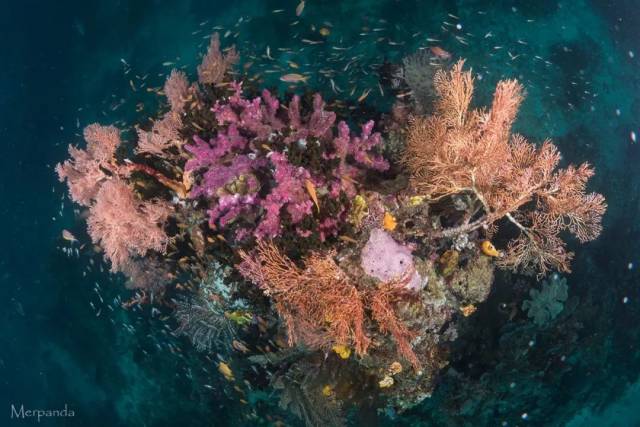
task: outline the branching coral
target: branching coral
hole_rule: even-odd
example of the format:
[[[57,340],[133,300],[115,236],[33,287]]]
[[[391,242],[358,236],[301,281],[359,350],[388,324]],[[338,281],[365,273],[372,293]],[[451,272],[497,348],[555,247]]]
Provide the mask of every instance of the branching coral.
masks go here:
[[[404,161],[411,173],[411,182],[416,191],[433,199],[463,193],[471,194],[477,201],[481,215],[474,220],[441,232],[439,236],[450,237],[482,227],[486,228],[503,218],[514,224],[520,236],[510,243],[500,264],[514,269],[537,271],[544,276],[551,268],[569,272],[570,254],[558,233],[567,230],[583,242],[595,239],[601,231],[601,218],[607,208],[602,194],[585,194],[587,180],[593,175],[593,169],[587,163],[558,170],[560,155],[552,142],[545,141],[538,149],[521,135],[511,135],[511,128],[523,98],[521,85],[514,80],[502,81],[498,83],[490,110],[470,110],[469,106],[473,95],[473,78],[470,71],[463,71],[463,61],[459,61],[450,71],[437,71],[434,82],[438,98],[433,116],[415,118],[410,125]]]
[[[380,134],[373,132],[373,121],[365,123],[360,136],[352,135],[347,124],[341,121],[334,136],[336,113],[324,110],[324,102],[319,94],[314,96],[312,111],[306,116],[300,111],[300,97],[294,96],[286,109],[281,106],[279,100],[265,89],[261,96],[250,100],[243,97],[241,84],[233,82],[231,95],[226,99],[218,99],[212,110],[219,126],[216,135],[207,142],[196,136],[193,143],[184,148],[194,156],[185,165],[186,172],[197,174],[197,181],[190,194],[192,198],[205,197],[211,201],[210,224],[213,228],[224,228],[242,213],[250,213],[259,218],[253,228],[240,230],[239,235],[253,234],[261,239],[280,236],[285,213],[288,222],[294,225],[299,235],[307,236],[313,231],[298,225],[312,215],[314,200],[308,188],[318,189],[315,197],[331,199],[333,203],[341,203],[339,197],[342,192],[352,197],[356,195],[355,182],[368,170],[386,170],[389,164],[373,151],[381,144]],[[330,217],[319,217],[315,228],[322,239],[337,232],[336,212]],[[318,162],[313,165],[299,164],[311,149],[317,151],[314,158]],[[348,208],[343,205],[337,214],[346,214]],[[257,175],[269,177],[258,184]],[[298,160],[293,159],[292,151],[300,152]]]
[[[241,251],[243,262],[237,267],[244,276],[261,287],[264,293],[272,298],[276,309],[286,325],[290,345],[303,344],[313,348],[329,349],[336,345],[353,346],[358,354],[365,354],[370,341],[364,330],[364,305],[359,292],[346,275],[333,260],[331,253],[323,255],[316,253],[312,254],[304,260],[304,268],[299,267],[279,250],[273,243],[259,240],[255,257]]]

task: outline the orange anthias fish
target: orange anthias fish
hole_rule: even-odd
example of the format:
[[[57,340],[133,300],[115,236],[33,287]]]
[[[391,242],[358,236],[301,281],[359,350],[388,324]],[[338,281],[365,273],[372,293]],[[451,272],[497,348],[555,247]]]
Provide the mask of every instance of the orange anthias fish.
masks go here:
[[[438,46],[431,46],[430,49],[431,53],[438,58],[447,60],[451,58],[451,54],[445,50]]]
[[[281,76],[280,79],[281,81],[289,83],[306,82],[309,78],[309,76],[305,76],[297,73],[291,73]]]
[[[305,187],[316,207],[318,211],[319,212],[320,212],[320,208],[317,196],[316,188],[312,181],[308,180],[305,180]]]
[[[73,234],[69,231],[65,229],[63,229],[62,234],[63,239],[64,239],[71,242],[76,242],[77,240]]]

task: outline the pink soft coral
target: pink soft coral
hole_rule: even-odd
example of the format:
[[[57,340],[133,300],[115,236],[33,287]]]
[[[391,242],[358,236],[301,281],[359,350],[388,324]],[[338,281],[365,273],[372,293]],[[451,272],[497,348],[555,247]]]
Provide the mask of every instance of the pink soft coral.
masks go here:
[[[69,145],[70,159],[56,166],[56,171],[61,182],[66,180],[72,200],[80,205],[89,206],[95,198],[100,188],[101,184],[106,178],[105,170],[113,170],[113,157],[117,148],[121,143],[119,130],[113,126],[104,126],[94,123],[84,128],[84,137],[87,143],[86,151]]]
[[[94,243],[100,243],[104,250],[106,258],[111,260],[111,271],[122,271],[134,256],[142,257],[150,250],[164,252],[169,239],[162,228],[170,212],[170,206],[163,201],[144,201],[138,200],[129,187],[122,181],[118,179],[112,179],[103,184],[97,194],[95,204],[90,208],[88,220],[88,231]]]

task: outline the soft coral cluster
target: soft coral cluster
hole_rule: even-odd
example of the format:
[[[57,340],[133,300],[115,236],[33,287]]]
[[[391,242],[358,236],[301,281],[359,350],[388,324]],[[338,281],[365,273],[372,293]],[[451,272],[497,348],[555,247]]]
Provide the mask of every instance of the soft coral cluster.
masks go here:
[[[252,212],[258,219],[253,227],[238,230],[236,237],[252,234],[259,238],[276,237],[282,233],[283,214],[295,226],[298,234],[306,236],[312,231],[299,225],[313,213],[314,196],[310,191],[318,190],[315,196],[338,200],[341,192],[351,196],[357,194],[354,183],[368,170],[384,171],[389,167],[388,163],[373,151],[381,144],[380,134],[372,132],[374,123],[370,121],[364,125],[360,136],[352,134],[345,121],[336,124],[336,114],[325,109],[325,103],[318,93],[313,98],[313,110],[307,115],[302,115],[299,96],[295,95],[286,108],[269,91],[264,90],[259,98],[248,99],[243,96],[242,83],[230,84],[232,92],[227,98],[218,100],[212,109],[218,127],[216,135],[207,142],[195,135],[194,143],[185,147],[193,156],[184,167],[187,173],[200,173],[200,179],[190,192],[191,198],[204,197],[210,200],[209,221],[213,228],[224,227],[241,213]],[[295,143],[296,150],[306,150],[309,144],[316,144],[321,150],[322,168],[307,167],[294,164],[288,153]],[[319,221],[317,230],[322,238],[337,232],[338,222],[326,217]],[[258,182],[257,176],[266,177]],[[341,212],[347,212],[344,205]]]

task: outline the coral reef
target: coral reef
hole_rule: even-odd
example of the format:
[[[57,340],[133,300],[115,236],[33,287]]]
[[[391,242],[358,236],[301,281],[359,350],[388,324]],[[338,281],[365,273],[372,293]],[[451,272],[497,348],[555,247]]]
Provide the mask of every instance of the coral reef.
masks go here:
[[[364,404],[404,411],[432,396],[443,374],[460,353],[460,335],[483,314],[483,306],[493,293],[495,267],[542,277],[552,269],[567,271],[572,257],[560,235],[567,231],[583,243],[597,238],[606,206],[603,196],[585,191],[593,170],[588,164],[558,168],[560,153],[548,140],[537,146],[510,132],[522,99],[522,86],[514,80],[499,81],[490,109],[470,110],[474,83],[471,72],[463,70],[463,60],[449,66],[450,54],[438,47],[405,60],[401,77],[414,93],[410,102],[397,99],[389,116],[346,108],[311,91],[281,94],[259,87],[249,76],[232,70],[240,58],[234,47],[221,52],[219,35],[215,34],[197,71],[198,83],[190,83],[185,72],[173,70],[164,84],[164,113],[135,127],[137,138],[124,142],[117,127],[93,124],[85,129],[86,150],[69,147],[70,159],[55,168],[61,180],[66,180],[72,200],[88,209],[87,228],[93,242],[101,246],[113,272],[122,272],[129,277],[128,287],[144,292],[135,302],[156,304],[173,313],[177,333],[189,337],[196,349],[212,354],[222,349],[250,365],[244,384],[253,384],[255,394],[269,387],[279,392],[281,409],[288,409],[310,425],[340,425],[346,409]],[[559,314],[567,297],[565,282],[555,276],[521,306],[538,325],[546,325]],[[244,376],[241,369],[232,371],[230,361],[219,361],[218,370],[229,383]]]

